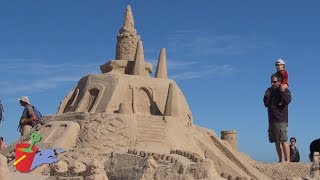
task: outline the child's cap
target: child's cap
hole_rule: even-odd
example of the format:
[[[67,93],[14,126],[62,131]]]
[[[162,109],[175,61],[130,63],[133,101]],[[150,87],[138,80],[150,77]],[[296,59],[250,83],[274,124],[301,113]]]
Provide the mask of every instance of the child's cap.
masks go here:
[[[276,64],[280,64],[285,65],[285,64],[284,60],[280,59],[277,59],[275,63]]]

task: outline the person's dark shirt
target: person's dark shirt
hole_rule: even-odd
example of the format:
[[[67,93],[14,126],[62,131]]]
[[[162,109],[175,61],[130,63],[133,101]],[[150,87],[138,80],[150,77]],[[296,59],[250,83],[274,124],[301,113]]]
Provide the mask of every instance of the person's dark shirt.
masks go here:
[[[293,162],[300,162],[300,157],[298,148],[295,146],[291,146],[290,144],[290,161]]]
[[[288,123],[288,105],[291,101],[291,93],[289,89],[285,89],[285,91],[281,92],[279,88],[270,88],[266,91],[269,93],[265,93],[265,95],[263,99],[264,105],[268,108],[268,112],[269,122],[271,124],[285,122],[283,123]],[[281,101],[281,106],[280,104]]]
[[[21,119],[25,118],[24,119],[30,118],[33,113],[34,115],[34,113],[33,109],[31,105],[27,104],[24,109],[22,114]],[[27,123],[27,125],[32,125],[32,123]]]

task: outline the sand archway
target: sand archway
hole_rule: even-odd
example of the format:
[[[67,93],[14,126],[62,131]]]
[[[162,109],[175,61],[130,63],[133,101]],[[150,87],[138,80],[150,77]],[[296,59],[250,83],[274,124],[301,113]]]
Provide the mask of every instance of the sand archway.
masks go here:
[[[152,102],[153,102],[151,93],[150,92],[147,88],[143,87],[139,89],[135,95],[135,103],[136,111],[134,111],[138,114],[148,115],[152,115]]]

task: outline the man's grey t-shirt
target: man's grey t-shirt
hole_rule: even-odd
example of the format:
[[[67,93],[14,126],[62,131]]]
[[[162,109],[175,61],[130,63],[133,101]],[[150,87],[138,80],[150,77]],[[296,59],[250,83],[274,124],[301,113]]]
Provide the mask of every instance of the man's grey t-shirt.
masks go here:
[[[23,111],[21,118],[29,118],[32,116],[30,115],[34,113],[33,109],[31,105],[26,105]]]

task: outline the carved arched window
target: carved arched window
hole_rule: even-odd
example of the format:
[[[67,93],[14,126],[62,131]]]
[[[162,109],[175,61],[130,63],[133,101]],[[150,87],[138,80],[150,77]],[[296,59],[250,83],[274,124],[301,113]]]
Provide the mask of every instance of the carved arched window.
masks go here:
[[[100,91],[96,88],[92,88],[94,89],[90,89],[89,92],[89,99],[87,109],[88,112],[90,112],[95,104],[98,97]]]
[[[79,89],[77,88],[73,93],[72,97],[70,98],[66,106],[66,108],[65,108],[63,113],[64,113],[74,110],[75,104],[79,94]]]

